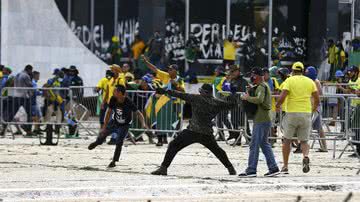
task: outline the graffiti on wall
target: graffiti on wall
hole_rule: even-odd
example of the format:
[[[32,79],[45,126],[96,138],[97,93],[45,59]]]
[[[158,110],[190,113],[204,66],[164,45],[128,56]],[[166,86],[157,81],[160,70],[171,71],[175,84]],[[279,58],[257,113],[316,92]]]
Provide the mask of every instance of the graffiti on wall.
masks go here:
[[[180,28],[179,24],[173,21],[173,20],[169,20],[166,22],[165,31],[165,51],[167,58],[168,58],[173,61],[180,61],[185,59],[185,52],[184,48],[185,40],[184,33]]]
[[[71,21],[70,27],[73,32],[80,40],[84,45],[91,49],[91,44],[93,44],[93,50],[94,54],[100,58],[105,61],[109,59],[109,51],[108,51],[111,42],[111,38],[106,38],[104,34],[104,25],[94,25],[93,29],[87,25],[76,25],[76,21]],[[120,46],[122,50],[124,56],[128,56],[130,49],[131,44],[134,40],[135,36],[139,31],[139,22],[135,19],[126,19],[118,22],[117,29],[117,34],[120,39]]]
[[[246,25],[235,24],[230,27],[230,32],[233,36],[234,41],[237,41],[240,45],[236,53],[245,60],[252,60],[254,56],[259,54],[265,57],[267,54],[267,29],[265,28],[261,29],[261,31],[255,32],[250,26]],[[201,43],[200,47],[201,53],[201,57],[205,59],[221,59],[223,54],[222,44],[224,39],[226,38],[226,25],[222,25],[216,23],[212,24],[190,24],[190,32],[194,34],[194,36],[198,38]],[[283,52],[285,57],[290,60],[305,56],[306,50],[306,39],[296,35],[296,27],[294,26],[291,33],[286,33],[282,32],[276,27],[273,29],[273,37],[278,38],[279,42],[279,46],[278,49]]]

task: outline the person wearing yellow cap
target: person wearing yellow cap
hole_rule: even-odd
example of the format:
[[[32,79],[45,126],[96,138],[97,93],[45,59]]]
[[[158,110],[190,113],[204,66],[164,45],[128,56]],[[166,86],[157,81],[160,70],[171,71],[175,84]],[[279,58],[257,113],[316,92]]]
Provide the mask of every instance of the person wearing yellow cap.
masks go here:
[[[304,65],[300,62],[296,62],[292,65],[293,75],[285,80],[284,82],[281,94],[275,108],[279,110],[286,97],[287,99],[287,112],[284,118],[286,119],[284,126],[283,156],[283,160],[284,164],[281,172],[285,174],[289,174],[288,167],[288,163],[291,147],[291,142],[296,133],[298,139],[301,143],[301,147],[303,155],[303,172],[306,173],[310,171],[309,146],[308,142],[311,129],[311,117],[313,112],[316,112],[320,100],[316,85],[313,80],[304,76]],[[313,99],[313,103],[312,105],[311,99]]]

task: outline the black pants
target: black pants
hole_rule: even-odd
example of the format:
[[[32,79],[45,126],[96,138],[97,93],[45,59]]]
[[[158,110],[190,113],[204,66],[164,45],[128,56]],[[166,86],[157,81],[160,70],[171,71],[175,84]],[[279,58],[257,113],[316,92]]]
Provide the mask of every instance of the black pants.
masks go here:
[[[206,147],[207,148],[220,160],[223,165],[227,168],[231,167],[232,165],[223,149],[219,147],[213,135],[209,135],[197,133],[186,129],[179,133],[179,134],[174,140],[170,142],[163,161],[161,165],[164,167],[168,168],[170,165],[172,161],[178,152],[184,148],[194,143],[199,143]]]
[[[113,161],[119,161],[120,156],[124,140],[126,137],[128,133],[129,127],[129,125],[119,126],[112,120],[113,121],[110,121],[106,129],[98,136],[97,141],[96,139],[97,144],[101,145],[105,140],[107,136],[112,134],[113,133],[117,133],[116,140],[116,146],[113,157]]]

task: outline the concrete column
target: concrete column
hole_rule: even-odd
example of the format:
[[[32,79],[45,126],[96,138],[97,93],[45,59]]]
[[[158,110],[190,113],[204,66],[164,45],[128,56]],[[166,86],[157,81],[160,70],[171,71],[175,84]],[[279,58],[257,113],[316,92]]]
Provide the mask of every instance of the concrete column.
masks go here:
[[[140,33],[143,38],[147,40],[148,39],[152,36],[153,32],[157,30],[161,32],[162,35],[164,35],[165,27],[165,0],[139,0],[139,21]]]

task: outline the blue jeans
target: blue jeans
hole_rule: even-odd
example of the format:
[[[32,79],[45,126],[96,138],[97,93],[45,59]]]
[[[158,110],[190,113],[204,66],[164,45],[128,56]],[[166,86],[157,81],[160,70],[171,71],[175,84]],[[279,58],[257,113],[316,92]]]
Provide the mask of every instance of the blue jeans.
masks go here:
[[[261,123],[254,123],[252,136],[250,144],[250,149],[248,163],[248,167],[246,170],[247,173],[255,173],[257,172],[257,168],[259,153],[259,152],[260,147],[262,151],[265,156],[267,165],[270,171],[272,171],[278,169],[272,149],[270,144],[268,141],[268,137],[270,133],[271,123],[272,122],[265,122]]]
[[[119,161],[120,156],[123,144],[124,141],[128,134],[129,126],[130,125],[125,125],[121,126],[117,125],[114,120],[111,120],[105,130],[100,133],[96,141],[98,143],[97,144],[101,145],[105,140],[108,135],[113,134],[115,133],[116,135],[115,142],[116,140],[116,146],[113,157],[113,161]]]

